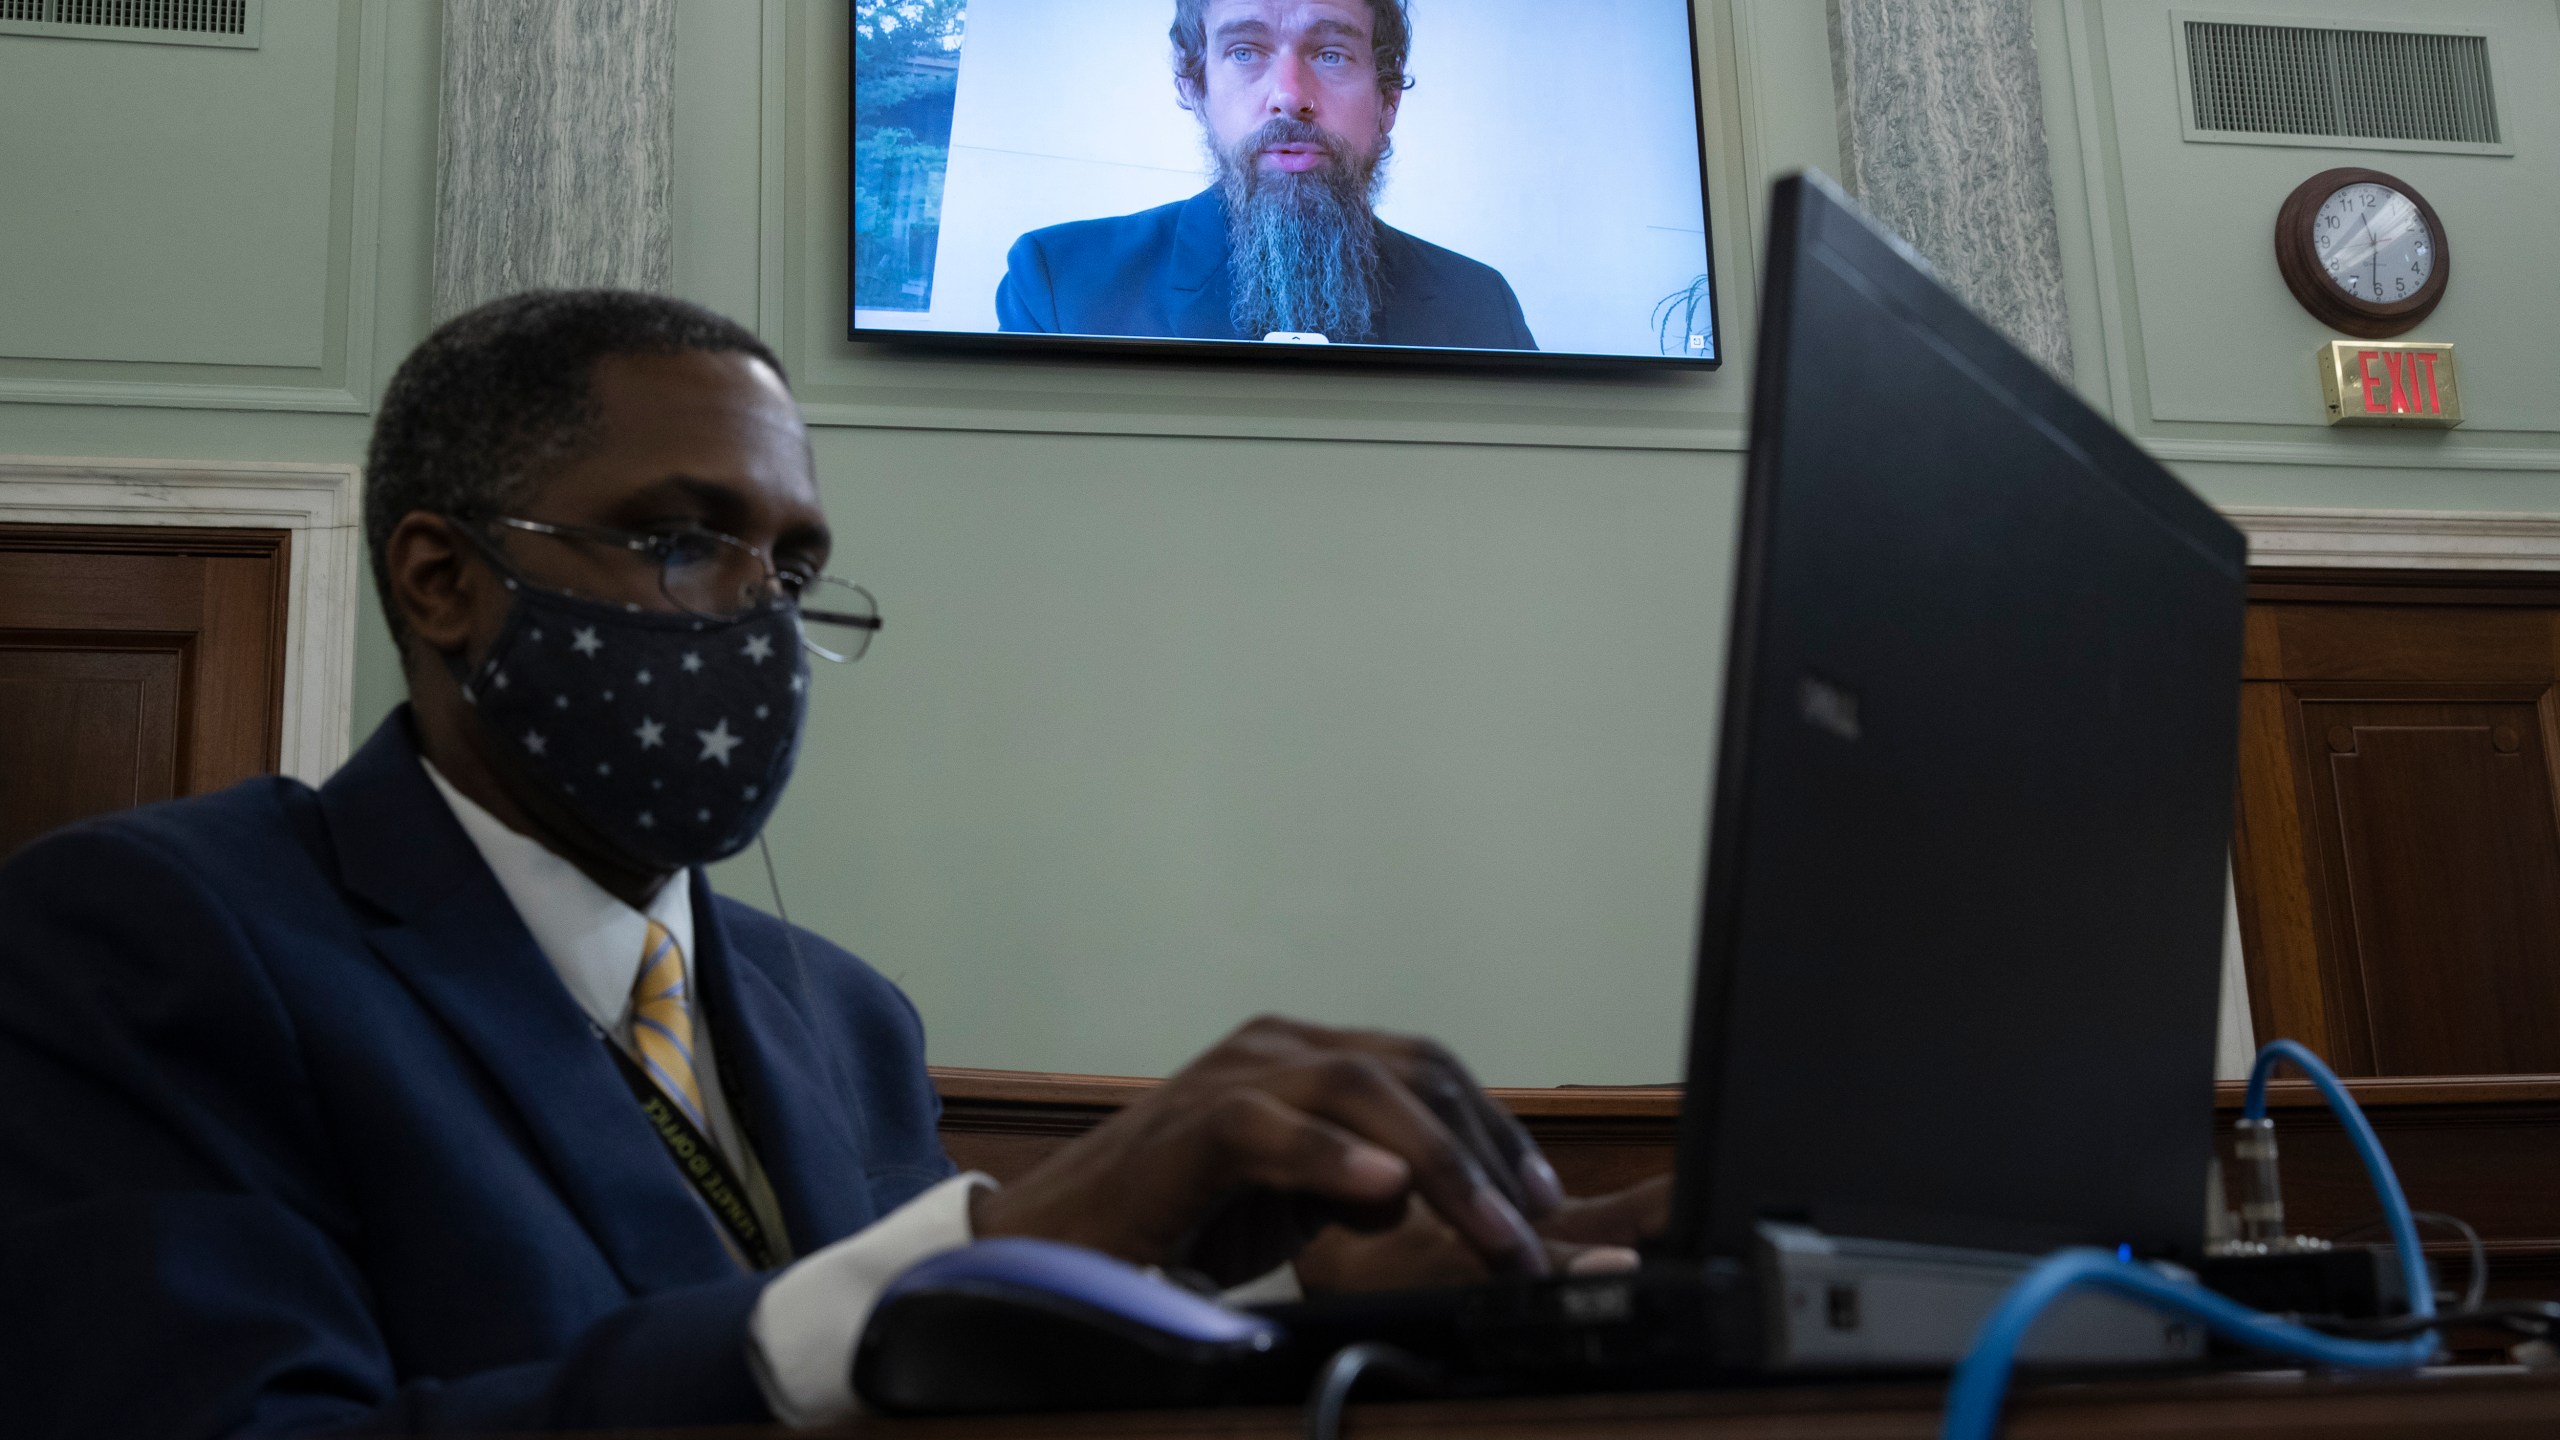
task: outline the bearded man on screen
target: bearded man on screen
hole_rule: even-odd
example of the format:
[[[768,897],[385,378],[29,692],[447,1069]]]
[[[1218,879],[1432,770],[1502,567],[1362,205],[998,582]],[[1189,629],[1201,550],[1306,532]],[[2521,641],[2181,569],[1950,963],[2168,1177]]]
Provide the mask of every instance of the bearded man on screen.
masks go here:
[[[1409,75],[1410,21],[1405,0],[1178,0],[1171,33],[1177,97],[1203,124],[1215,183],[1198,197],[1138,214],[1048,227],[1017,240],[996,297],[1000,326],[1009,332],[1233,340],[1320,336],[1331,343],[1507,350],[1537,349],[1513,290],[1497,270],[1383,224],[1374,211]]]

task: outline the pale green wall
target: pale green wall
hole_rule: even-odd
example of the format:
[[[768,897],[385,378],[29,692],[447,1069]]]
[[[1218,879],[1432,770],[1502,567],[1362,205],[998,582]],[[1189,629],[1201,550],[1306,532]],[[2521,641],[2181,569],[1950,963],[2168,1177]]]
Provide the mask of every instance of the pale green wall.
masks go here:
[[[2548,242],[2560,215],[2560,6],[2541,0],[2257,0],[2183,5],[2164,0],[2036,0],[2081,385],[2101,406],[2220,504],[2541,511],[2560,505],[2560,395],[2549,382],[2549,338],[2560,318]],[[2189,142],[2183,137],[2172,22],[2185,16],[2226,19],[2235,14],[2473,30],[2488,35],[2511,156]],[[2456,276],[2444,305],[2413,337],[2459,345],[2471,422],[2455,434],[2326,429],[2311,356],[2334,335],[2309,317],[2288,295],[2274,267],[2271,239],[2275,209],[2303,179],[2344,164],[2369,166],[2401,176],[2430,196],[2449,229]]]
[[[809,758],[771,834],[794,915],[853,942],[915,994],[948,1061],[1067,1069],[1159,1070],[1257,1008],[1434,1030],[1519,1082],[1672,1078],[1680,1031],[1676,998],[1698,853],[1733,492],[1728,457],[1490,450],[1483,447],[829,431],[818,442],[847,570],[877,587],[892,626],[858,668],[821,677]],[[750,858],[721,877],[732,892],[761,899],[765,882]]]
[[[792,914],[861,951],[912,990],[946,1063],[1158,1072],[1257,1008],[1435,1030],[1507,1084],[1658,1080],[1675,1073],[1721,650],[1763,178],[1797,163],[1836,164],[1828,59],[1817,0],[1702,0],[1724,328],[1745,360],[1717,377],[1647,382],[1140,369],[1088,363],[970,363],[865,355],[842,342],[842,26],[834,6],[689,0],[679,14],[678,288],[760,326],[795,369],[849,570],[879,589],[891,626],[870,658],[821,682],[806,761],[772,833]],[[0,39],[0,244],[52,255],[41,277],[0,265],[0,454],[355,461],[378,382],[425,328],[439,14],[421,0],[279,0],[261,52]],[[2508,81],[2517,158],[2366,157],[2426,185],[2465,245],[2463,278],[2430,335],[2463,344],[2481,426],[2451,440],[2322,432],[2308,363],[2318,330],[2281,296],[2263,236],[2282,187],[2349,154],[2186,145],[2166,83],[2167,6],[2038,0],[2082,376],[2088,392],[2226,503],[2552,509],[2554,400],[2515,356],[2554,327],[2552,289],[2493,289],[2534,262],[2559,195],[2549,87]],[[2479,2],[2437,6],[2513,34],[2546,76],[2560,38],[2552,4]],[[397,700],[389,643],[371,621],[360,657],[359,731]],[[751,900],[765,891],[752,861],[719,877]],[[2177,355],[2219,346],[2202,375]],[[2240,417],[2194,419],[2196,396]],[[2493,174],[2524,198],[2485,199]]]
[[[440,7],[408,0],[283,0],[265,7],[263,44],[255,50],[0,36],[0,434],[0,455],[360,463],[378,383],[425,332],[432,223]],[[386,634],[369,600],[356,663],[359,733],[398,700],[400,681]],[[243,313],[242,291],[275,304]],[[22,244],[46,264],[14,264]]]

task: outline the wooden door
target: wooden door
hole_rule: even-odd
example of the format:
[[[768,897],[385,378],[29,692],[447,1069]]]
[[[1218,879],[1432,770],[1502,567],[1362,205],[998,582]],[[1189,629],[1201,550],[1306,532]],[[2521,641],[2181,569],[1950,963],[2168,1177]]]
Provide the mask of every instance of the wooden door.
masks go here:
[[[2303,1039],[2351,1076],[2560,1074],[2560,694],[2560,576],[2269,572],[2253,585],[2244,678],[2241,780],[2234,854],[2246,964],[2258,1034]]]
[[[276,767],[280,752],[290,533],[285,531],[143,527],[0,526],[0,859],[41,833],[89,815],[170,797],[210,791]]]

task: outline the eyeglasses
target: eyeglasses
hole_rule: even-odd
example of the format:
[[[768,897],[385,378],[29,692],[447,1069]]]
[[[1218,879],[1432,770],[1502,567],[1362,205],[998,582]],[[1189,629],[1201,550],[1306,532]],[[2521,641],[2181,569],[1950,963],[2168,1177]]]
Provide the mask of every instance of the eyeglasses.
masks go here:
[[[639,557],[655,567],[659,591],[682,612],[717,621],[729,621],[779,601],[793,606],[804,627],[802,645],[817,657],[840,664],[859,660],[883,625],[875,597],[864,587],[833,577],[778,570],[763,550],[736,537],[695,526],[649,531],[558,524],[508,516],[492,516],[475,522],[599,546]],[[523,578],[501,548],[467,517],[455,517],[465,533],[480,541],[491,557],[515,578]],[[808,626],[825,627],[830,644],[822,644],[807,635]]]

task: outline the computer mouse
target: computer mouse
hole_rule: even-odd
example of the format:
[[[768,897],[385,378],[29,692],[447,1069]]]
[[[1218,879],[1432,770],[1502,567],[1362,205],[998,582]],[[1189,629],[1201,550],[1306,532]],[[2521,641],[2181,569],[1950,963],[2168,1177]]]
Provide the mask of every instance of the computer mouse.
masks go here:
[[[1286,1332],[1267,1317],[1234,1310],[1135,1267],[1087,1249],[1032,1238],[987,1240],[928,1259],[909,1269],[883,1292],[856,1350],[852,1384],[864,1403],[876,1412],[908,1415],[1145,1408],[1293,1399],[1302,1379],[1285,1366]]]

